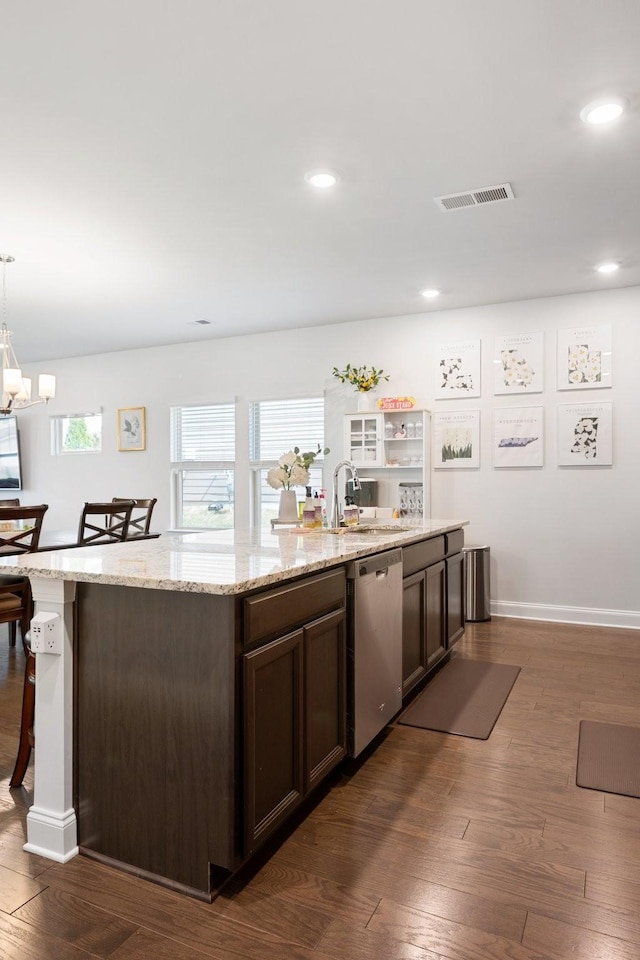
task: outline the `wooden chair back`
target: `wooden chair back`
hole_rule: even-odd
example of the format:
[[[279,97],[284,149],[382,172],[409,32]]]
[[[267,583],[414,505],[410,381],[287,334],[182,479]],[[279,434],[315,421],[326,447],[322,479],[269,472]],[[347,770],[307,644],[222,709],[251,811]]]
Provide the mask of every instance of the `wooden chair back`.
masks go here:
[[[12,499],[0,499],[0,509],[5,507],[12,506],[20,506],[20,498],[14,498]]]
[[[47,504],[31,506],[0,506],[0,554],[18,554],[37,551],[44,514],[49,509]]]
[[[103,544],[127,540],[131,513],[135,505],[133,500],[115,502],[85,502],[79,523],[78,540],[78,545]]]
[[[149,534],[150,525],[152,513],[158,498],[150,499],[133,499],[134,507],[129,522],[128,539],[138,536],[145,536]],[[131,501],[126,498],[121,498],[113,497],[113,503],[127,503]],[[114,518],[118,518],[119,514],[113,514]]]

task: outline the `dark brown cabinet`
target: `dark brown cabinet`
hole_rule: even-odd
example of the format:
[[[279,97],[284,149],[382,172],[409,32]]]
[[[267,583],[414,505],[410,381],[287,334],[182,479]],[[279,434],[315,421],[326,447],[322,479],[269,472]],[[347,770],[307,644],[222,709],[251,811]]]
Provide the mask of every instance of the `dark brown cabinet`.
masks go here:
[[[460,553],[446,559],[447,589],[447,648],[452,647],[462,636],[464,632],[464,600],[463,577],[463,554]]]
[[[303,796],[303,631],[299,630],[244,656],[244,818],[245,847],[247,855],[292,812]]]
[[[463,635],[465,619],[464,595],[463,558],[462,548],[464,543],[464,535],[462,530],[458,530],[446,535],[446,546],[447,552],[446,561],[447,619],[446,641],[447,648],[451,648]]]
[[[403,582],[403,696],[407,694],[426,674],[431,666],[438,661],[445,651],[446,636],[445,631],[446,590],[445,569],[445,561],[440,561],[417,573],[405,578]]]
[[[464,632],[464,609],[462,565],[463,530],[457,530],[443,536],[438,536],[403,548],[403,697],[413,690],[441,660]]]
[[[428,672],[446,652],[446,594],[445,537],[437,537],[405,548],[403,552],[403,564],[404,570],[403,589],[403,697],[407,694],[426,676]]]
[[[299,584],[297,588],[317,597],[317,606],[342,604],[333,610],[243,655],[244,744],[243,749],[244,803],[244,857],[249,856],[290,814],[306,795],[318,785],[346,754],[346,612],[344,602],[344,570]],[[295,586],[286,588],[286,604],[281,591],[276,590],[258,597],[263,622],[276,623],[279,616],[295,619],[298,606]]]

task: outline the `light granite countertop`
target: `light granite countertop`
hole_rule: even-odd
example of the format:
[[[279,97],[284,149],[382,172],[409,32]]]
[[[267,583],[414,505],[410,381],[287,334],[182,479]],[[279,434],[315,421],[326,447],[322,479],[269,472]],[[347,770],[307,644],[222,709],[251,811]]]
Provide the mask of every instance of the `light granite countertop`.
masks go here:
[[[366,525],[342,530],[338,533],[297,528],[277,528],[274,532],[257,528],[190,533],[165,534],[159,538],[97,546],[80,547],[18,556],[0,557],[0,574],[16,574],[42,578],[121,585],[141,588],[232,595],[275,584],[307,573],[318,572],[390,548],[402,546],[464,527],[468,521],[431,519],[409,525],[389,522],[384,524],[384,530],[366,532]]]

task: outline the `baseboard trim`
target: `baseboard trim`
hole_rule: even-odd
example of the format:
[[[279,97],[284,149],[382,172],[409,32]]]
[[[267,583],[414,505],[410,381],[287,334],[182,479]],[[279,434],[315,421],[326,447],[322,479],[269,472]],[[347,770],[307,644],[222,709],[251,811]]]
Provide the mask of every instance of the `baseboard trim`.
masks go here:
[[[491,616],[568,623],[624,628],[640,629],[640,612],[632,611],[537,604],[529,604],[512,602],[492,601],[490,605]]]

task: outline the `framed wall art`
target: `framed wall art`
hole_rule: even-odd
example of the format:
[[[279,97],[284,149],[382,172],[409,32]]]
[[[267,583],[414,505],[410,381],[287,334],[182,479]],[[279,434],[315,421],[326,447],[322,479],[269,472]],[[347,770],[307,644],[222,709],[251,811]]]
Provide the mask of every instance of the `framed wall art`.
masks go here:
[[[609,388],[612,383],[612,339],[611,324],[602,326],[577,328],[558,331],[557,368],[557,390],[564,390]]]
[[[494,394],[539,393],[543,391],[543,367],[544,357],[543,346],[544,336],[542,332],[496,337],[494,356]]]
[[[493,438],[493,462],[495,468],[514,467],[543,467],[544,457],[543,406],[531,406],[528,407],[494,409]]]
[[[467,468],[478,468],[480,464],[480,410],[440,413],[434,414],[433,426],[432,464],[435,469]]]
[[[118,443],[118,450],[123,452],[132,451],[142,451],[146,449],[146,426],[145,407],[118,408],[117,415]]]
[[[562,466],[581,466],[612,465],[612,402],[590,404],[568,404],[558,406],[558,464]]]
[[[469,340],[442,344],[438,348],[437,359],[438,365],[437,376],[436,399],[451,399],[480,396],[480,340]]]

